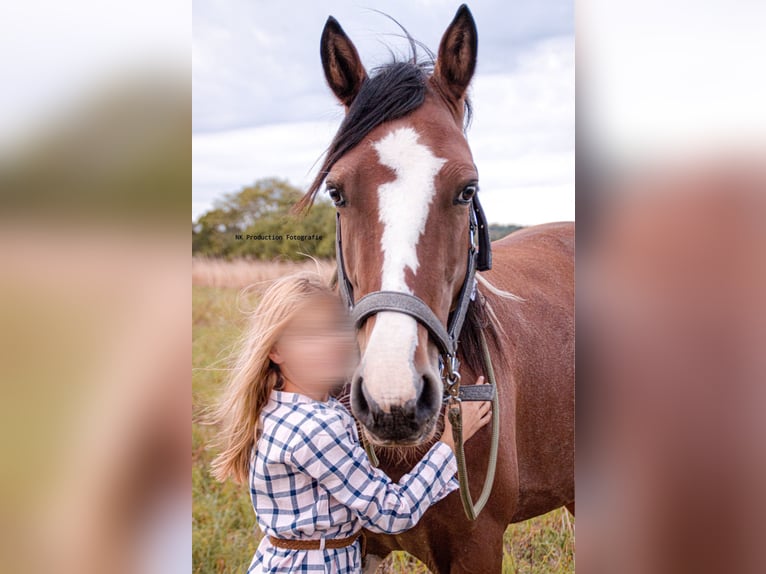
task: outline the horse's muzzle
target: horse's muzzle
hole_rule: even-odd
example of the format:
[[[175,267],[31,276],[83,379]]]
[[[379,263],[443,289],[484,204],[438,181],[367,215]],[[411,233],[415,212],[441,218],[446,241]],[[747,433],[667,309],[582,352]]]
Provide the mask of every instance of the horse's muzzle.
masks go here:
[[[441,408],[441,383],[428,375],[423,375],[419,385],[417,398],[404,401],[400,404],[390,405],[386,411],[372,398],[365,387],[362,376],[355,377],[351,386],[351,406],[353,414],[364,426],[372,442],[379,445],[417,445],[430,436]]]

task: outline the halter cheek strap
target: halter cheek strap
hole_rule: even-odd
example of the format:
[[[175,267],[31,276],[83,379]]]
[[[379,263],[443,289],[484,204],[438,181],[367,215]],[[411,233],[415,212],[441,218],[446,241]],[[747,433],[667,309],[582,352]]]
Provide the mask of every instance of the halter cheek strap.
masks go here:
[[[458,295],[456,305],[449,315],[446,329],[427,304],[418,297],[408,293],[389,291],[378,291],[367,294],[354,304],[353,287],[345,271],[342,246],[340,211],[336,212],[336,242],[337,280],[340,293],[351,314],[356,328],[360,328],[369,317],[381,311],[397,312],[411,316],[428,330],[430,338],[438,346],[442,381],[444,386],[444,402],[448,402],[448,411],[453,430],[453,439],[456,444],[461,497],[466,515],[470,520],[474,520],[487,501],[493,484],[497,457],[499,437],[499,406],[491,360],[484,333],[480,331],[485,367],[490,384],[461,386],[457,354],[458,340],[470,302],[475,298],[476,286],[475,272],[492,269],[491,246],[487,223],[477,195],[474,195],[469,215],[469,232],[470,240],[466,273]],[[473,504],[468,486],[467,467],[463,449],[461,404],[463,400],[478,401],[492,401],[493,420],[490,459],[483,489],[478,501]],[[366,449],[373,465],[377,465],[377,458],[371,445],[364,440]]]
[[[478,195],[474,195],[472,202],[472,207],[477,220],[479,241],[479,250],[477,262],[477,271],[483,271],[492,269],[492,262],[491,243],[489,229],[486,218],[478,198]]]
[[[340,211],[336,211],[336,250],[337,272],[337,282],[341,296],[348,309],[352,310],[354,305],[353,294],[353,288],[346,274],[343,256],[341,233],[341,226]]]

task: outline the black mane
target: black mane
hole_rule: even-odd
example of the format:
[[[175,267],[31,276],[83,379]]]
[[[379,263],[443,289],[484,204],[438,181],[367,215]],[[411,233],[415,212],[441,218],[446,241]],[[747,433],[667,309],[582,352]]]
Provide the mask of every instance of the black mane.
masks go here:
[[[364,81],[332,141],[327,151],[319,171],[305,195],[293,207],[293,213],[300,213],[311,206],[322,184],[332,168],[339,159],[357,145],[374,129],[384,123],[403,117],[417,109],[423,104],[428,88],[428,80],[434,68],[434,61],[429,51],[429,60],[418,62],[416,53],[407,61],[393,61],[373,70],[369,78]],[[464,107],[464,129],[467,129],[471,119],[471,104],[466,96]],[[414,53],[415,41],[410,38]]]
[[[419,108],[423,103],[429,89],[428,82],[436,63],[433,53],[426,47],[414,39],[402,28],[413,53],[408,61],[400,61],[392,53],[392,61],[373,70],[360,89],[326,152],[320,169],[307,192],[293,207],[293,213],[300,213],[311,206],[322,184],[332,168],[339,159],[357,145],[374,129],[383,123],[403,117]],[[486,296],[477,290],[477,298],[469,303],[460,337],[460,357],[464,365],[473,372],[484,374],[484,363],[480,339],[482,330],[487,337],[487,342],[495,357],[500,356],[501,338],[498,327],[492,317]],[[409,447],[377,449],[382,459],[399,456],[416,463],[430,446],[422,445],[417,447]],[[349,383],[337,388],[333,394],[350,409]],[[467,95],[464,99],[464,131],[470,124],[473,110]],[[417,47],[423,48],[427,55],[426,61],[417,61]],[[337,273],[333,273],[330,284],[337,290]],[[440,416],[436,436],[440,436],[443,426],[443,420]]]

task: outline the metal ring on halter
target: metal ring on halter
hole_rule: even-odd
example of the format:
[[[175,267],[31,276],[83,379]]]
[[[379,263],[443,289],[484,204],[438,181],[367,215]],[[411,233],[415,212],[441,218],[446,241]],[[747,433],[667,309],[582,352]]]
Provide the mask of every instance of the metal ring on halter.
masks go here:
[[[457,349],[460,335],[470,302],[475,300],[477,282],[475,272],[492,269],[491,250],[491,240],[488,225],[477,195],[474,195],[469,215],[469,231],[470,243],[468,247],[466,272],[454,308],[448,313],[446,329],[431,308],[417,296],[401,292],[383,291],[368,293],[355,303],[352,284],[344,268],[340,211],[336,212],[336,241],[337,281],[340,294],[352,315],[357,328],[369,317],[381,311],[390,311],[402,313],[412,317],[429,332],[429,337],[439,349],[440,373],[443,385],[443,402],[448,402],[450,420],[454,419],[453,436],[455,440],[461,496],[466,514],[470,520],[474,520],[488,499],[494,478],[499,432],[499,420],[497,392],[490,358],[483,331],[480,332],[487,375],[492,389],[491,399],[483,392],[467,394],[465,400],[493,400],[493,428],[488,469],[483,492],[475,505],[472,501],[468,487],[466,463],[463,449],[459,361],[457,357]],[[377,465],[374,449],[370,443],[362,438],[373,465]]]

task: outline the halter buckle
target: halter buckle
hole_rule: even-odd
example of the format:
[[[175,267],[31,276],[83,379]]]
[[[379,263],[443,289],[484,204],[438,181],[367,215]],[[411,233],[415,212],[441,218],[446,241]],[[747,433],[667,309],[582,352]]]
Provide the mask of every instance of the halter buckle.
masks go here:
[[[447,355],[446,360],[442,362],[442,368],[441,377],[443,381],[445,393],[451,402],[460,402],[459,392],[461,377],[459,370],[459,361],[455,355]]]

